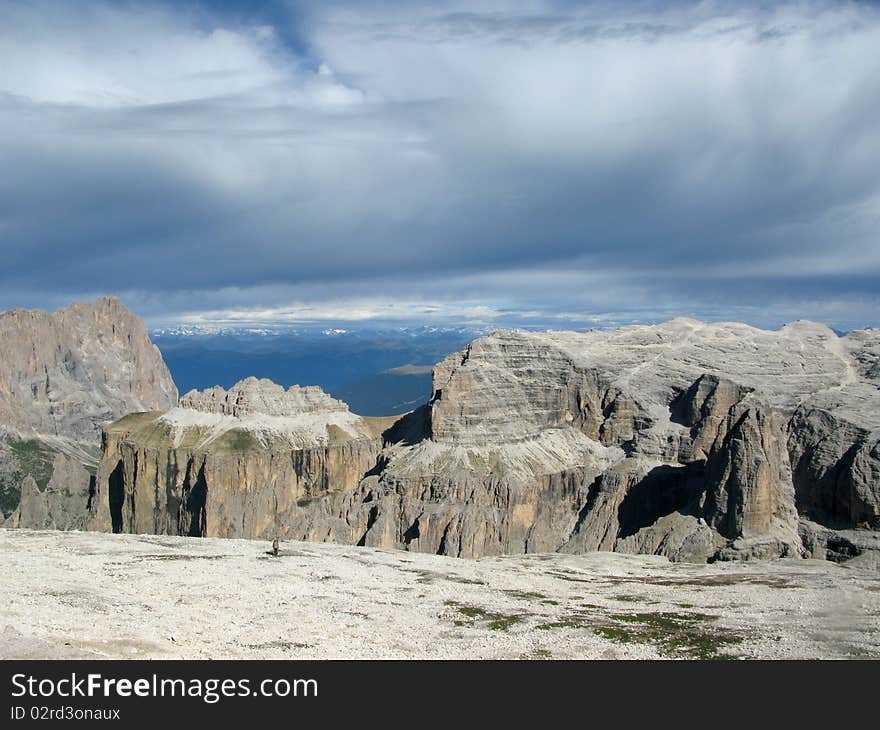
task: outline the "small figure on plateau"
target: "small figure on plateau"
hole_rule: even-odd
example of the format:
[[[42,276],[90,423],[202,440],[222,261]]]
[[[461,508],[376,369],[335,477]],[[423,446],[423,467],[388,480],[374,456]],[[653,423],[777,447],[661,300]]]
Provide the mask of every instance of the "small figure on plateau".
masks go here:
[[[280,545],[277,537],[276,536],[273,540],[272,545],[272,551],[273,555],[277,557],[279,554]]]

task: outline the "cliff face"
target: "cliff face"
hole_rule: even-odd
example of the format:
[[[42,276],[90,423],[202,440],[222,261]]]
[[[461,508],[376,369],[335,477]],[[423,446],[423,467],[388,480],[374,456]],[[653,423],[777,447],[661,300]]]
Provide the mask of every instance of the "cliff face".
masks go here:
[[[130,412],[171,408],[177,403],[177,390],[157,348],[150,342],[145,325],[114,297],[102,297],[92,304],[77,304],[52,312],[19,309],[0,313],[0,349],[3,353],[3,364],[0,370],[0,421],[8,430],[95,441],[104,425]]]
[[[351,496],[366,473],[376,466],[381,446],[381,433],[385,419],[362,419],[317,388],[285,390],[269,381],[249,378],[226,391],[220,388],[190,393],[181,399],[181,406],[171,411],[133,414],[105,429],[90,526],[100,530],[221,537],[272,537],[279,535],[350,542],[360,535],[340,516],[341,508],[333,510],[326,505]]]
[[[113,297],[102,297],[92,304],[75,304],[55,312],[18,309],[0,313],[0,507],[7,524],[24,527],[81,526],[85,518],[91,474],[97,465],[101,427],[129,412],[170,408],[177,402],[177,390],[157,348],[150,343],[144,323]]]
[[[330,446],[281,451],[254,442],[244,450],[237,436],[207,449],[192,443],[174,447],[166,432],[156,428],[157,413],[130,416],[123,425],[108,430],[96,483],[107,486],[97,491],[95,518],[90,526],[106,531],[220,537],[272,538],[277,535],[302,535],[304,539],[331,539],[350,543],[354,535],[347,524],[335,524],[332,519],[322,521],[307,508],[314,498],[354,491],[366,472],[375,465],[380,447],[378,439],[360,438]]]
[[[477,340],[436,366],[431,403],[391,424],[355,416],[323,393],[286,392],[262,381],[185,397],[186,408],[124,419],[107,429],[97,481],[95,524],[122,530],[338,541],[468,557],[503,553],[608,550],[662,554],[681,561],[819,554],[836,540],[852,540],[853,528],[878,528],[878,437],[880,433],[880,333],[860,332],[841,339],[821,324],[797,323],[772,332],[740,325],[674,320],[663,325],[584,333],[499,332]]]

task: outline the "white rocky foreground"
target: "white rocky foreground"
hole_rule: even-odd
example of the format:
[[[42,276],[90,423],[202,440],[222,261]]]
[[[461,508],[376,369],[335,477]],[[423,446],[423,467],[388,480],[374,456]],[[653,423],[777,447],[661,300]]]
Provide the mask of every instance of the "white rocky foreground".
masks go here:
[[[313,543],[283,543],[279,558],[271,555],[266,541],[21,530],[0,530],[0,556],[3,566],[3,600],[0,609],[0,658],[604,658],[713,657],[812,658],[880,657],[880,573],[854,565],[806,559],[699,565],[668,562],[665,558],[600,552],[583,555],[535,554],[465,560],[393,550]]]

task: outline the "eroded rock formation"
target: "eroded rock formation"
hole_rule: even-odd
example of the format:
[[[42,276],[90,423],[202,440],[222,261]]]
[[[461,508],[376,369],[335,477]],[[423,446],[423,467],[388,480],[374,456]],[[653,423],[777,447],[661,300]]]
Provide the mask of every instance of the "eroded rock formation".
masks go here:
[[[880,435],[880,333],[863,331],[841,338],[825,326],[800,321],[772,332],[741,325],[675,320],[662,324],[607,331],[530,333],[503,331],[479,339],[435,366],[431,403],[397,420],[361,419],[317,389],[284,390],[265,381],[247,380],[227,392],[220,389],[185,395],[180,409],[125,418],[106,429],[93,520],[102,529],[336,541],[469,557],[502,553],[607,550],[663,554],[682,561],[820,554],[823,545],[836,545],[835,531],[880,527],[878,439]],[[855,552],[873,542],[848,539]],[[805,519],[820,528],[804,530]]]

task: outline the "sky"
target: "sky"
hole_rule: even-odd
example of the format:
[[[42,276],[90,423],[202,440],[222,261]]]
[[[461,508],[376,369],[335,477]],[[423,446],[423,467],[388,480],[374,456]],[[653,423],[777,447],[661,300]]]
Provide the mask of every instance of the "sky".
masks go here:
[[[477,0],[466,2],[64,2],[4,0],[0,10],[0,308],[58,306],[112,292],[154,326],[178,324],[337,322],[465,323],[570,328],[683,316],[740,320],[766,327],[805,317],[842,329],[880,325],[880,8],[869,2],[588,2]]]

